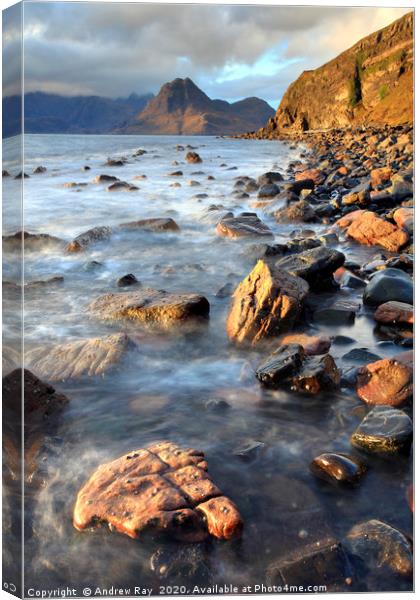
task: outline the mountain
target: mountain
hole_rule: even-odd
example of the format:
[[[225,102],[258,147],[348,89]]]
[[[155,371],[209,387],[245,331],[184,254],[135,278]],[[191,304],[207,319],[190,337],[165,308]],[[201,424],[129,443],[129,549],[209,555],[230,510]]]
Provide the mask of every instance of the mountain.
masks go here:
[[[191,135],[211,135],[241,133],[253,128],[261,127],[268,119],[274,115],[274,110],[264,101],[258,98],[248,98],[231,104],[222,100],[212,100],[188,78],[184,79],[177,78],[171,82],[164,84],[158,93],[127,127],[120,129],[123,133]]]
[[[283,97],[274,117],[268,121],[267,125],[255,134],[258,137],[276,137],[283,129],[306,131],[310,129],[324,129],[365,124],[389,124],[394,125],[413,122],[413,13],[411,12],[382,29],[362,39],[350,48],[326,64],[314,70],[303,72],[297,80],[290,85]]]
[[[144,108],[153,95],[149,94],[141,96],[132,93],[128,98],[113,99],[97,96],[64,96],[39,92],[26,93],[24,98],[25,116],[25,133],[109,133],[129,122],[138,112]],[[3,137],[19,134],[19,126],[21,110],[21,97],[17,95],[3,98]]]

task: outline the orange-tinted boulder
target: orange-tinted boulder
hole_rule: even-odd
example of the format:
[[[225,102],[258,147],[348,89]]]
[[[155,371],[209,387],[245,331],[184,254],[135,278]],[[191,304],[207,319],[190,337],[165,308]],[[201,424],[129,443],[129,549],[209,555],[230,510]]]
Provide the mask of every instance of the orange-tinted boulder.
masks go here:
[[[298,173],[294,176],[296,181],[308,180],[312,180],[315,185],[320,185],[324,182],[326,177],[324,172],[316,168],[308,169]]]
[[[385,183],[389,181],[391,177],[392,173],[392,169],[389,167],[383,167],[377,168],[372,170],[370,175],[371,179],[370,179],[372,187],[376,187]]]
[[[312,336],[302,333],[292,334],[287,334],[281,338],[281,345],[297,344],[303,347],[304,351],[307,356],[324,354],[327,353],[331,345],[331,339],[326,336]]]
[[[414,208],[406,207],[402,207],[393,212],[393,218],[398,227],[405,230],[410,233],[413,231],[414,225]]]
[[[183,448],[171,442],[163,441],[129,453],[114,461],[99,466],[79,492],[74,509],[73,522],[76,529],[81,530],[107,524],[110,528],[136,539],[146,532],[170,535],[182,541],[203,541],[209,534],[221,539],[229,539],[241,534],[243,522],[235,504],[223,495],[207,474],[207,463],[202,452],[189,448]]]
[[[303,301],[309,290],[309,285],[301,278],[275,268],[266,261],[259,260],[249,275],[239,284],[233,295],[231,308],[227,320],[227,334],[230,339],[239,342],[249,341],[247,342],[255,343],[264,338],[284,333],[292,328],[301,311]]]
[[[365,245],[379,245],[392,252],[397,252],[409,241],[409,237],[407,233],[386,220],[379,217],[374,213],[369,211],[364,211],[359,217],[352,221],[347,230],[348,236]]]
[[[357,377],[356,389],[358,396],[368,404],[377,405],[381,405],[400,406],[412,396],[413,390],[413,370],[411,366],[397,359],[383,359],[366,365],[359,370]]]
[[[374,315],[374,319],[381,324],[405,324],[410,325],[414,323],[414,308],[411,304],[395,301],[389,301],[380,305],[376,310]]]

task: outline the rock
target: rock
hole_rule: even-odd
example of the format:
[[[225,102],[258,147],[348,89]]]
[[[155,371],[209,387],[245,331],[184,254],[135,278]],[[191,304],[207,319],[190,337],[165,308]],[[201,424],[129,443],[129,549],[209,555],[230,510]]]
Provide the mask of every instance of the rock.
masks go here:
[[[411,577],[413,570],[413,557],[412,546],[410,542],[402,532],[388,524],[378,520],[373,519],[368,521],[357,524],[350,530],[345,539],[345,543],[351,553],[363,561],[366,568],[373,571],[377,577],[387,571],[395,575],[405,577]]]
[[[26,288],[35,288],[52,285],[61,284],[65,281],[63,276],[53,276],[53,277],[43,280],[28,281],[25,285]]]
[[[295,178],[296,181],[301,181],[312,180],[315,185],[322,185],[324,182],[326,177],[324,172],[316,168],[312,168],[296,173]]]
[[[326,336],[311,336],[303,333],[292,334],[287,334],[281,338],[281,345],[297,344],[303,347],[305,355],[310,356],[323,354],[327,353],[331,345],[331,339]]]
[[[249,275],[239,284],[234,293],[231,307],[227,321],[227,334],[230,339],[239,342],[247,341],[255,343],[264,338],[277,335],[291,329],[300,314],[303,300],[307,294],[309,289],[307,282],[298,277],[292,276],[286,272],[277,269],[264,260],[259,260]]]
[[[24,178],[29,178],[30,176],[25,173],[21,171],[22,172],[20,172],[13,178],[16,180]]]
[[[364,211],[359,217],[351,223],[347,230],[347,235],[362,244],[370,246],[373,245],[379,245],[392,252],[398,252],[409,240],[408,234],[391,223],[379,217],[375,213],[368,211]]]
[[[332,281],[332,276],[335,271],[344,264],[345,259],[345,255],[338,251],[324,246],[320,246],[306,251],[281,258],[275,262],[276,268],[286,271],[293,275],[298,276],[306,280],[310,286],[320,287],[319,285],[325,283],[325,280]]]
[[[344,206],[355,205],[367,205],[370,201],[370,183],[361,183],[350,191],[348,194],[343,195],[342,199],[342,203]]]
[[[327,585],[329,591],[340,589],[346,589],[351,579],[352,572],[348,559],[342,546],[332,538],[326,537],[296,550],[269,565],[266,575],[269,584],[283,586],[314,586]]]
[[[74,188],[78,188],[85,187],[89,184],[85,182],[68,182],[64,184],[65,189],[66,188],[70,188],[70,189]],[[75,190],[78,191],[80,190]]]
[[[258,187],[260,187],[278,182],[280,182],[284,180],[283,176],[278,172],[267,172],[262,175],[258,177],[257,182],[256,182]]]
[[[192,164],[202,163],[202,160],[198,153],[190,151],[186,154],[185,159],[188,163],[194,163]]]
[[[289,387],[294,391],[300,391],[315,394],[319,393],[323,389],[330,389],[336,387],[339,383],[340,378],[339,373],[334,361],[330,355],[311,357],[306,357],[302,346],[291,344],[293,345],[282,346],[279,348],[257,368],[256,376],[264,385],[275,388],[285,386]]]
[[[136,221],[125,223],[118,225],[119,229],[131,230],[135,230],[137,229],[141,230],[157,232],[164,231],[179,231],[180,229],[177,223],[171,218],[151,218],[147,219],[143,219]]]
[[[41,174],[46,172],[47,171],[46,167],[42,166],[37,166],[33,171],[34,174]]]
[[[264,236],[273,237],[271,230],[259,218],[255,213],[242,213],[235,217],[225,217],[216,225],[216,231],[220,236],[235,239],[246,237]]]
[[[6,170],[3,169],[2,172],[2,176],[3,178],[8,177],[10,177],[10,173]]]
[[[234,290],[234,285],[230,282],[228,282],[223,286],[216,292],[215,296],[219,298],[224,298],[229,297],[233,294]]]
[[[214,412],[223,412],[230,408],[230,404],[225,400],[220,398],[211,398],[205,402],[205,409]]]
[[[245,462],[250,462],[256,459],[260,454],[265,445],[263,442],[253,440],[249,440],[234,450],[233,454]]]
[[[194,187],[196,187],[201,185],[200,182],[199,182],[195,180],[188,180],[187,183],[187,185]]]
[[[269,387],[278,387],[284,385],[288,385],[291,376],[298,372],[303,363],[304,353],[302,346],[295,344],[290,344],[282,346],[276,350],[262,363],[258,367],[256,371],[256,376],[260,382]]]
[[[377,168],[372,170],[370,174],[370,180],[371,186],[375,188],[386,183],[390,180],[392,173],[392,169],[389,167],[383,167]]]
[[[181,541],[199,542],[211,535],[221,539],[229,539],[240,535],[243,524],[240,514],[232,501],[225,497],[212,481],[207,473],[207,465],[203,453],[190,448],[182,448],[171,442],[159,442],[131,452],[112,462],[100,466],[78,493],[73,516],[73,523],[76,529],[82,530],[106,523],[112,529],[137,539],[146,532],[170,535]]]
[[[260,187],[259,191],[258,192],[258,198],[272,198],[276,196],[280,193],[280,189],[276,184],[272,183],[273,184],[266,184]]]
[[[393,218],[398,227],[405,230],[410,234],[413,234],[414,230],[414,208],[409,208],[401,207],[394,211]]]
[[[48,420],[54,415],[62,410],[69,401],[66,396],[58,392],[50,385],[45,383],[36,377],[31,371],[23,369],[23,377],[24,393],[23,398],[24,402],[25,430],[30,431],[43,427]],[[17,368],[3,378],[2,382],[3,404],[3,417],[8,426],[12,427],[15,425],[20,428],[22,416],[22,368]]]
[[[395,301],[409,304],[413,304],[413,282],[410,275],[399,269],[387,268],[373,274],[364,291],[363,300],[365,304],[376,306],[389,301]]]
[[[114,159],[108,158],[105,166],[118,167],[124,166],[124,165],[126,161],[122,159]]]
[[[91,229],[83,233],[78,235],[74,240],[67,245],[66,250],[68,252],[74,253],[75,252],[80,252],[84,250],[89,246],[94,243],[102,241],[107,240],[111,237],[112,231],[111,227],[103,226],[99,226]]]
[[[91,170],[91,167],[87,165],[85,165],[82,170],[87,171]]]
[[[381,357],[371,352],[366,348],[354,348],[342,356],[342,360],[353,363],[365,363],[368,361],[372,361],[381,360]]]
[[[3,247],[3,251],[22,251],[22,240],[24,240],[24,244],[25,252],[32,251],[37,251],[47,249],[55,249],[59,250],[63,249],[65,245],[65,241],[57,237],[42,233],[31,233],[24,231],[19,231],[14,234],[3,236],[2,241]]]
[[[391,193],[395,201],[401,201],[405,199],[413,196],[413,183],[410,179],[399,173],[397,173],[391,177],[392,184],[390,189],[390,193]]]
[[[413,305],[396,301],[389,301],[379,305],[374,314],[375,321],[382,324],[393,324],[414,325],[414,309]]]
[[[315,186],[313,179],[306,179],[296,180],[292,183],[288,183],[283,187],[287,190],[291,191],[299,196],[303,190],[313,190]]]
[[[97,176],[96,176],[93,181],[95,183],[102,183],[115,182],[120,180],[117,177],[108,175],[106,174],[102,174]]]
[[[168,581],[171,585],[176,584],[182,585],[187,581],[201,582],[208,585],[212,578],[207,554],[202,543],[195,544],[171,545],[166,541],[165,545],[157,549],[150,558],[150,568],[160,581]]]
[[[58,345],[47,352],[43,346],[28,352],[26,358],[27,363],[39,376],[51,381],[64,381],[70,379],[80,379],[84,377],[89,377],[103,375],[115,369],[121,361],[131,344],[127,334],[114,334],[101,338],[85,339]]]
[[[275,210],[270,213],[278,223],[291,222],[314,222],[318,219],[312,206],[305,200],[301,200],[286,207]]]
[[[356,315],[359,309],[359,305],[355,302],[346,300],[338,300],[328,306],[316,309],[313,313],[313,321],[316,323],[324,323],[328,325],[339,325],[353,323]]]
[[[176,321],[182,321],[186,319],[200,317],[208,317],[210,307],[206,298],[197,294],[178,294],[147,288],[136,291],[102,295],[87,307],[95,316],[102,320],[118,320],[125,319],[148,323],[169,324]]]
[[[122,287],[134,285],[138,283],[139,283],[135,275],[131,274],[126,274],[118,279],[117,282],[118,287]]]
[[[359,397],[368,404],[381,405],[400,406],[412,397],[413,389],[413,372],[412,367],[401,362],[397,359],[385,359],[370,363],[360,369],[357,378],[356,390]]]
[[[139,189],[139,188],[126,182],[122,181],[117,181],[108,186],[107,190],[108,192],[121,191],[135,191]]]
[[[168,175],[168,176],[175,177],[179,177],[183,176],[183,172],[179,170],[173,172],[169,174]]]
[[[333,453],[324,453],[314,458],[311,464],[311,470],[315,476],[329,483],[338,484],[354,484],[359,482],[366,470],[366,467],[356,459],[348,455],[339,453]]]
[[[413,433],[413,425],[409,416],[404,411],[387,406],[375,406],[366,416],[352,435],[351,440],[352,445],[369,453],[382,454],[392,453],[409,450],[411,444]]]
[[[348,287],[352,289],[360,289],[366,287],[366,282],[362,279],[343,267],[341,267],[334,272],[334,278],[337,283],[344,287]]]

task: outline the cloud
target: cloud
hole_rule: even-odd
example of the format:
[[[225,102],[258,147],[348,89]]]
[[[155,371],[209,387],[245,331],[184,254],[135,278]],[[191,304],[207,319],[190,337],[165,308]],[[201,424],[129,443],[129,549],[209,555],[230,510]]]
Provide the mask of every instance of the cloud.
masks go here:
[[[287,86],[304,70],[321,65],[367,34],[401,16],[409,9],[330,7],[292,7],[221,5],[142,4],[63,2],[25,3],[25,91],[42,90],[67,94],[96,94],[114,97],[137,93],[157,92],[162,84],[177,77],[191,77],[209,96],[237,100],[245,96],[261,96],[276,106]],[[12,56],[13,40],[6,41],[6,51]]]

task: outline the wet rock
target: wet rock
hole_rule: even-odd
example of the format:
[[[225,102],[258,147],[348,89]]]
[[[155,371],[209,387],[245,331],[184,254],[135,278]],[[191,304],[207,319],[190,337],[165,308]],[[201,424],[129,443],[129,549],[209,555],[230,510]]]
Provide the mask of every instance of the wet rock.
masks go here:
[[[296,173],[295,178],[296,181],[303,181],[312,180],[315,185],[320,185],[324,183],[326,176],[324,172],[316,168],[312,168]]]
[[[78,235],[74,240],[67,245],[66,251],[72,253],[84,251],[88,246],[95,243],[107,240],[111,237],[112,233],[112,228],[105,226],[99,226],[91,229],[83,233]]]
[[[157,549],[150,558],[150,566],[153,573],[157,576],[159,580],[182,585],[187,581],[202,582],[208,584],[212,579],[208,556],[205,549],[202,544],[195,544],[171,545],[167,543],[165,545]]]
[[[342,356],[342,360],[354,363],[365,363],[368,361],[372,361],[381,360],[381,357],[371,352],[366,348],[354,348]]]
[[[320,240],[322,244],[329,246],[338,244],[339,242],[338,236],[334,233],[326,233],[319,236],[319,240]]]
[[[275,210],[270,213],[278,223],[293,222],[314,222],[318,220],[315,212],[311,205],[305,200],[301,200],[286,207]]]
[[[3,169],[2,172],[2,176],[3,178],[8,177],[10,177],[10,173],[6,170]]]
[[[138,187],[130,184],[124,181],[117,181],[108,186],[107,190],[108,192],[121,191],[135,191],[139,189]]]
[[[368,404],[381,405],[399,406],[403,404],[412,397],[413,389],[413,371],[411,366],[401,362],[397,359],[385,359],[370,363],[360,369],[357,378],[356,390],[359,397]]]
[[[355,342],[356,340],[348,336],[340,335],[338,335],[333,338],[333,344],[336,345],[341,346],[351,344]]]
[[[363,300],[365,304],[376,306],[384,303],[388,301],[395,301],[409,304],[413,304],[413,282],[410,275],[399,269],[387,268],[373,274],[364,291]]]
[[[353,484],[358,483],[366,471],[366,467],[358,460],[348,455],[339,453],[324,453],[312,459],[311,470],[315,476],[329,483],[337,484]]]
[[[350,191],[348,194],[343,195],[342,199],[342,203],[344,206],[355,205],[359,205],[363,206],[369,204],[370,200],[370,183],[361,183]]]
[[[106,163],[105,162],[106,166],[114,167],[118,167],[125,166],[123,165],[127,162],[123,159],[114,159],[108,158],[108,159]]]
[[[190,448],[182,448],[171,442],[160,442],[129,453],[114,461],[100,466],[78,493],[72,521],[76,529],[82,530],[107,523],[110,528],[134,538],[138,538],[147,531],[170,535],[181,541],[199,542],[211,535],[221,539],[229,539],[241,534],[243,523],[238,511],[232,501],[225,497],[211,480],[207,472],[207,465],[203,453]]]
[[[410,325],[414,324],[414,309],[413,305],[401,302],[393,301],[389,301],[380,305],[376,310],[374,316],[375,321],[382,324],[397,324]]]
[[[234,290],[234,285],[230,282],[228,282],[218,290],[215,295],[219,298],[224,298],[229,297],[233,294]]]
[[[69,189],[85,187],[89,184],[85,182],[68,182],[64,184],[65,189],[66,188],[71,188]],[[75,191],[79,191],[81,190],[77,190]]]
[[[190,151],[190,152],[187,153],[185,157],[185,160],[189,163],[195,164],[202,163],[202,160],[198,153]]]
[[[334,272],[334,280],[342,286],[347,287],[354,289],[360,289],[366,287],[366,282],[362,279],[343,267]]]
[[[91,261],[89,261],[83,265],[83,270],[89,272],[98,270],[103,269],[104,265],[100,262],[95,260]]]
[[[239,342],[247,341],[255,343],[266,337],[278,335],[292,328],[301,311],[303,301],[309,290],[307,282],[286,272],[275,268],[263,260],[259,260],[249,275],[239,284],[234,293],[231,307],[227,321],[227,334],[230,339]]]
[[[96,176],[93,181],[95,183],[106,183],[119,181],[119,179],[117,177],[105,174],[101,174],[101,175]]]
[[[272,198],[276,196],[280,193],[280,189],[276,184],[272,183],[273,184],[266,184],[260,187],[259,191],[258,192],[258,198]]]
[[[195,180],[188,180],[187,183],[187,185],[194,187],[196,187],[201,185],[200,182],[199,182]]]
[[[102,320],[118,320],[125,319],[147,323],[169,324],[176,321],[199,317],[208,317],[210,307],[206,298],[197,294],[176,294],[147,288],[136,291],[102,295],[87,307],[96,317]]]
[[[256,376],[260,382],[269,387],[277,387],[287,385],[290,380],[291,376],[298,372],[304,360],[304,352],[303,347],[297,344],[288,344],[280,347],[276,350],[262,363],[258,367],[256,371]]]
[[[24,178],[29,178],[30,176],[28,174],[24,173],[22,171],[18,173],[14,178],[16,180]]]
[[[413,234],[414,230],[414,208],[409,208],[402,207],[393,212],[393,218],[395,222],[400,228],[406,230],[409,234]]]
[[[226,216],[217,224],[216,231],[220,236],[235,239],[246,237],[264,236],[273,237],[271,230],[259,218],[255,213],[241,213],[236,217]]]
[[[368,521],[357,524],[350,530],[345,539],[345,543],[352,555],[357,557],[362,560],[366,568],[373,571],[377,577],[388,571],[395,575],[405,577],[411,577],[413,570],[413,557],[412,546],[410,542],[402,532],[388,524],[378,520],[373,519]]]
[[[413,426],[412,421],[408,415],[401,410],[393,408],[389,406],[375,406],[366,416],[352,435],[351,440],[352,445],[369,453],[382,454],[392,453],[409,450],[412,441],[413,431]]]
[[[324,390],[330,390],[338,387],[340,380],[340,374],[334,360],[331,355],[327,354],[322,356],[313,356],[305,359],[300,370],[291,380],[291,387],[292,391],[298,391],[313,394],[317,394]]]
[[[284,187],[284,189],[288,190],[299,196],[303,190],[313,190],[315,187],[314,181],[311,179],[300,179],[291,183],[287,183]]]
[[[298,549],[269,565],[266,575],[269,584],[285,586],[286,584],[295,586],[326,585],[329,591],[346,590],[351,581],[352,571],[346,554],[341,544],[332,538],[327,537]]]
[[[30,370],[23,369],[25,430],[30,431],[41,427],[54,415],[62,410],[69,401],[66,396],[58,392],[50,385],[37,378]],[[7,417],[7,422],[9,426],[16,422],[20,428],[21,423],[22,413],[21,405],[22,399],[22,368],[17,368],[3,378],[2,382],[3,404],[3,418]]]
[[[33,171],[34,174],[41,174],[46,172],[47,171],[46,167],[42,166],[37,166]]]
[[[183,176],[183,172],[179,170],[173,172],[168,174],[168,176],[175,177],[181,177]]]
[[[328,248],[324,246],[320,246],[306,251],[281,258],[275,262],[276,268],[286,271],[293,275],[298,276],[306,280],[312,288],[314,286],[318,288],[321,285],[331,281],[333,273],[344,264],[345,258],[344,254],[336,250]]]
[[[135,275],[131,274],[126,274],[118,279],[117,282],[118,287],[124,287],[134,285],[138,283],[139,283]]]
[[[115,334],[100,338],[85,339],[58,345],[46,351],[44,347],[27,352],[26,362],[34,372],[50,381],[62,381],[70,379],[79,379],[85,377],[99,376],[110,372],[116,368],[131,345],[130,339],[124,334]]]
[[[2,241],[3,247],[3,251],[20,251],[22,248],[22,240],[24,240],[24,246],[25,252],[30,251],[37,251],[47,249],[55,249],[59,250],[63,249],[65,245],[65,241],[57,237],[42,233],[31,233],[24,231],[19,231],[14,234],[3,236]]]
[[[220,398],[212,398],[208,400],[207,400],[205,404],[205,409],[214,412],[223,412],[229,409],[230,408],[230,404],[225,400]]]
[[[261,187],[267,185],[274,184],[274,183],[283,181],[283,177],[279,172],[275,172],[273,171],[271,172],[267,172],[262,175],[258,177],[257,182],[256,182],[258,187]]]
[[[363,211],[362,214],[351,223],[347,230],[347,235],[362,244],[370,246],[374,245],[378,245],[392,252],[397,252],[409,241],[409,237],[407,233],[388,221],[378,216],[374,213],[369,211]]]
[[[281,345],[297,344],[303,347],[305,355],[310,356],[323,354],[327,353],[331,345],[331,339],[326,336],[311,336],[303,333],[299,334],[300,333],[295,334],[291,333],[286,335],[281,338]]]
[[[91,167],[87,165],[85,165],[82,170],[87,171],[91,170]]]
[[[157,232],[164,231],[179,231],[180,229],[177,223],[171,218],[151,218],[147,219],[143,219],[136,221],[121,224],[117,227],[124,230],[134,230],[138,229],[141,230]]]
[[[233,454],[245,462],[251,462],[258,458],[258,457],[265,446],[264,442],[253,440],[249,440],[234,450]]]
[[[313,312],[313,321],[316,323],[324,323],[328,325],[341,325],[353,323],[356,315],[359,309],[359,305],[355,302],[348,300],[338,300],[329,306],[318,308]]]
[[[63,276],[54,276],[52,277],[44,280],[40,280],[30,281],[24,284],[27,289],[42,287],[52,285],[61,284],[65,281]]]

